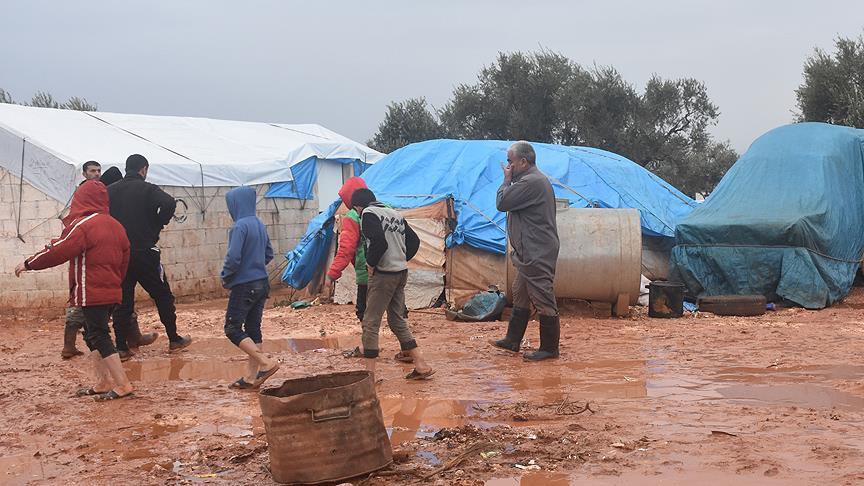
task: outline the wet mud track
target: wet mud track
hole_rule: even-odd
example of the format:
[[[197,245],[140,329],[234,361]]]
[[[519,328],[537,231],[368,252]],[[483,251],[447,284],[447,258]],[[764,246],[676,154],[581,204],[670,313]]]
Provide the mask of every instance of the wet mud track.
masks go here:
[[[719,317],[705,314],[670,320],[648,319],[642,310],[625,319],[594,319],[575,306],[562,312],[562,357],[558,361],[529,364],[515,356],[489,347],[485,340],[503,335],[506,323],[452,323],[433,313],[411,313],[411,322],[419,342],[438,372],[430,382],[407,382],[401,378],[411,367],[391,359],[399,347],[388,330],[383,330],[378,395],[395,452],[395,464],[380,475],[355,479],[354,484],[558,485],[575,484],[859,484],[864,478],[864,291],[856,289],[844,305],[818,312],[789,308],[752,318]],[[5,338],[0,347],[0,484],[269,484],[267,445],[256,394],[226,388],[244,372],[244,358],[221,334],[225,300],[179,305],[179,326],[196,340],[187,350],[169,354],[164,336],[124,365],[136,389],[136,398],[104,404],[70,397],[78,385],[88,384],[88,363],[82,358],[61,362],[62,320],[0,319]],[[264,325],[264,349],[284,363],[270,385],[291,377],[362,368],[360,360],[342,358],[341,351],[359,344],[359,328],[348,306],[323,306],[306,309],[267,308]],[[141,312],[142,328],[161,331],[154,309]],[[439,472],[448,462],[468,450],[474,451],[459,464]],[[527,338],[530,347],[537,345],[536,323],[532,323]]]

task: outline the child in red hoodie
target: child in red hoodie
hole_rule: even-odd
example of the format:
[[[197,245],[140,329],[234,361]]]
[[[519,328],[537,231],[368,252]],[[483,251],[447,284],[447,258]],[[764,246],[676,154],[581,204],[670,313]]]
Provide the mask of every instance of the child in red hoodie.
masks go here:
[[[28,258],[16,267],[15,274],[19,277],[25,271],[47,269],[69,261],[69,284],[70,290],[69,305],[82,307],[84,316],[85,340],[93,358],[97,381],[94,386],[78,390],[76,396],[95,396],[96,401],[107,401],[132,396],[133,388],[125,373],[109,332],[108,323],[113,307],[122,301],[121,283],[125,275],[129,259],[130,246],[123,226],[109,215],[108,194],[105,185],[97,180],[84,181],[73,196],[69,215],[63,220],[64,228],[59,238],[52,240],[43,250]]]

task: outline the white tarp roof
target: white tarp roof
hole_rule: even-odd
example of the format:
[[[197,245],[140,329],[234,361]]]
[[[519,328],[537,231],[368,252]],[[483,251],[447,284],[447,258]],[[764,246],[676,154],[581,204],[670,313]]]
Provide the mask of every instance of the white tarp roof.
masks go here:
[[[81,165],[88,160],[98,160],[104,170],[113,165],[124,171],[126,157],[134,153],[142,154],[151,162],[147,180],[159,185],[189,187],[253,185],[293,180],[290,166],[314,156],[323,159],[355,159],[371,164],[383,157],[381,153],[320,126],[312,124],[291,125],[184,117],[142,115],[35,108],[0,103],[0,166],[17,175],[22,174],[22,148],[24,180],[58,201],[67,202],[81,178]]]

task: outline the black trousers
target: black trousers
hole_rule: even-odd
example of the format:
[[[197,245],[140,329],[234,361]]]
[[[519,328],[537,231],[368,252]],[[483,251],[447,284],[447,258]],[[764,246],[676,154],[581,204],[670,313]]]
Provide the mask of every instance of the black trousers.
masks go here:
[[[86,306],[81,309],[84,317],[84,339],[86,344],[91,351],[98,351],[101,357],[105,358],[117,352],[115,347],[111,339],[108,323],[114,305],[100,305],[96,306]]]
[[[129,264],[126,276],[122,284],[122,302],[113,313],[113,321],[118,350],[128,351],[127,337],[132,330],[130,326],[135,325],[131,319],[135,306],[134,298],[136,285],[140,284],[155,302],[159,316],[170,341],[175,342],[180,340],[176,326],[176,315],[175,300],[170,288],[167,277],[162,267],[159,250],[154,248],[145,250],[131,250]]]

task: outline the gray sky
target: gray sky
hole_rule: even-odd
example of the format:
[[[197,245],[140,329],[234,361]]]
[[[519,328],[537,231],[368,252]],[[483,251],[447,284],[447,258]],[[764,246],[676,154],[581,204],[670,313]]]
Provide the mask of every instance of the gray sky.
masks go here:
[[[742,151],[762,132],[792,120],[803,63],[816,45],[830,50],[837,35],[854,37],[864,32],[864,1],[813,0],[759,1],[754,0],[554,1],[253,1],[175,0],[127,1],[5,0],[0,11],[0,85],[19,100],[28,100],[37,89],[47,90],[62,101],[75,94],[97,103],[102,111],[193,116],[292,123],[318,123],[362,142],[374,134],[389,102],[423,95],[435,106],[444,105],[456,84],[474,81],[481,66],[492,63],[499,51],[534,50],[541,46],[563,54],[580,63],[612,65],[639,88],[654,73],[666,78],[691,77],[704,81],[723,114],[713,132]]]

